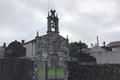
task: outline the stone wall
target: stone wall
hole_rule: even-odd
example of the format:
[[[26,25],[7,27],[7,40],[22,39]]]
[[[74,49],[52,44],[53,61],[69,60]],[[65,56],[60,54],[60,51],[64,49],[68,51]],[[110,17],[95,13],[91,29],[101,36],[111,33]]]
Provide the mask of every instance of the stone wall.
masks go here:
[[[0,80],[32,80],[34,69],[33,65],[33,61],[32,61],[28,59],[11,58],[3,58],[1,59],[0,60]]]
[[[92,64],[91,65],[89,64],[84,65],[82,64],[77,65],[79,64],[75,62],[71,62],[70,64],[69,62],[69,69],[68,67],[69,71],[69,80],[119,80],[120,78],[120,64],[101,64],[103,65]]]

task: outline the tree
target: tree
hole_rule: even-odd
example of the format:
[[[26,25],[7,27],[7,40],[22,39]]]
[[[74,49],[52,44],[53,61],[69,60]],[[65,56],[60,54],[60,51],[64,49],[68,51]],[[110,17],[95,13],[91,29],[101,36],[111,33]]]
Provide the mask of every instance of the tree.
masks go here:
[[[72,57],[78,57],[80,53],[81,54],[82,53],[82,49],[87,48],[89,47],[84,43],[83,44],[80,40],[80,42],[73,42],[69,44],[69,53],[70,51],[69,56]]]
[[[72,57],[76,57],[79,61],[80,62],[74,61],[69,61],[68,66],[69,75],[68,80],[80,80],[80,70],[79,72],[80,68],[79,65],[81,64],[78,64],[82,62],[85,63],[92,62],[96,62],[96,59],[88,54],[84,54],[86,53],[82,51],[82,49],[87,48],[89,47],[84,43],[80,41],[81,42],[73,42],[69,44],[69,56]]]
[[[81,49],[88,48],[87,44],[84,43],[80,41],[78,44],[78,42],[74,42],[69,44],[69,51],[70,49],[69,53],[70,51],[69,56],[72,57],[76,57],[79,61],[80,62],[86,63],[91,62],[96,62],[96,59],[94,57],[87,53],[83,52],[83,50]]]

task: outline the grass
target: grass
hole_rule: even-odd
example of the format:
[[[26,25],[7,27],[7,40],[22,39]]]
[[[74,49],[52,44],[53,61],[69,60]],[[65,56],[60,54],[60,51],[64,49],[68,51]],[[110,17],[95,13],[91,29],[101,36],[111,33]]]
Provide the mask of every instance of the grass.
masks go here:
[[[64,69],[60,68],[57,68],[56,71],[57,78],[63,78],[64,76]],[[48,77],[50,78],[54,78],[55,76],[55,68],[49,68],[48,71]],[[45,68],[40,68],[39,73],[40,80],[45,80]]]

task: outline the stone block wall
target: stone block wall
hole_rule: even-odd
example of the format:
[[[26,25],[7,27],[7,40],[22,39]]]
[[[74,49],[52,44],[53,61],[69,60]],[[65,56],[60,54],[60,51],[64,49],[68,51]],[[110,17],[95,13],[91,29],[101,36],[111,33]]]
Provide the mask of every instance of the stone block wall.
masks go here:
[[[32,80],[34,70],[33,61],[29,60],[30,59],[26,59],[12,58],[4,58],[0,59],[0,80]]]
[[[102,65],[93,64],[89,65],[91,64],[86,64],[82,65],[84,64],[80,64],[73,62],[71,63],[69,63],[69,68],[68,66],[69,72],[69,79],[67,80],[120,80],[120,64],[100,64]]]

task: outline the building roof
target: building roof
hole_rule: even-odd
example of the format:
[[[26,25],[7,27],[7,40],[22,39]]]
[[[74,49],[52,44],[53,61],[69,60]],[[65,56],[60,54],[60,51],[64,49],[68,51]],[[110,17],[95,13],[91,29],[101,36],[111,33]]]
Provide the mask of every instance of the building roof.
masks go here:
[[[111,42],[106,46],[111,47],[120,47],[120,41],[113,41],[115,42]]]
[[[35,39],[31,40],[27,42],[24,43],[24,45],[31,43],[35,41]]]
[[[35,42],[36,38],[34,39],[33,39],[29,41],[24,43],[24,45]],[[48,34],[40,36],[37,37],[39,38],[47,38],[48,36]],[[61,36],[62,35],[57,35],[60,37],[67,40],[67,39]],[[53,34],[50,35],[55,36]]]
[[[16,40],[12,42],[8,45],[8,47],[13,48],[14,47],[18,48],[23,47],[22,44],[23,43],[21,43]]]

